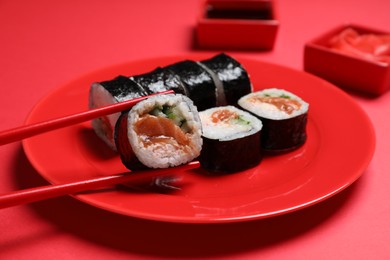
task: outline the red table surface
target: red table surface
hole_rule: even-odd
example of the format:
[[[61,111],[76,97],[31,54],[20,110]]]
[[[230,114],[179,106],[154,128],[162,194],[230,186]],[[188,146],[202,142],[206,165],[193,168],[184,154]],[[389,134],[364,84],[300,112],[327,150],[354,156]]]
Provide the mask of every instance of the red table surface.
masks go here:
[[[70,197],[62,197],[32,204],[0,210],[0,259],[129,259],[172,258],[279,259],[390,259],[390,221],[390,185],[389,162],[390,146],[389,130],[390,92],[379,97],[371,98],[350,94],[369,115],[375,128],[377,141],[376,152],[368,168],[357,182],[339,194],[319,204],[287,215],[249,222],[211,225],[178,224],[148,221],[115,214],[92,207]],[[21,125],[34,105],[49,92],[81,75],[107,66],[139,59],[203,51],[194,49],[193,36],[201,1],[195,0],[166,0],[54,1],[44,0],[28,1],[1,0],[0,5],[0,84],[2,91],[0,98],[1,110],[0,130]],[[336,26],[351,22],[382,30],[389,31],[389,19],[390,1],[380,0],[343,0],[293,1],[277,0],[277,14],[281,24],[273,51],[268,52],[252,51],[234,51],[230,53],[279,64],[303,70],[303,47],[305,42]],[[48,184],[32,167],[24,154],[20,141],[0,147],[1,165],[0,193]]]

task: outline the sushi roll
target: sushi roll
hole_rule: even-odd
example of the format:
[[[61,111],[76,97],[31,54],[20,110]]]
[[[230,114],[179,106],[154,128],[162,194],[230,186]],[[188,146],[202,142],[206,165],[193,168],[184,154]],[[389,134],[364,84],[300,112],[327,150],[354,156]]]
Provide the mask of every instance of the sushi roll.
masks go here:
[[[252,92],[253,88],[248,74],[244,67],[236,60],[229,56],[223,53],[222,53],[207,60],[200,61],[199,63],[209,70],[211,74],[215,75],[215,82],[217,94],[217,105],[220,106],[227,105],[231,105],[236,106],[239,98]]]
[[[92,84],[89,93],[89,109],[93,109],[136,98],[148,95],[148,92],[127,77],[123,76],[118,76],[112,80],[101,82],[96,82]],[[97,135],[110,147],[114,150],[116,150],[114,138],[114,130],[116,122],[120,115],[120,113],[115,113],[110,115],[98,118],[92,120],[92,126]]]
[[[203,146],[199,160],[203,168],[217,172],[225,172],[229,173],[244,170],[257,165],[261,160],[262,156],[261,151],[261,136],[262,122],[254,116],[247,112],[232,106],[222,106],[208,109],[199,113],[201,119],[203,132]]]
[[[194,103],[199,111],[216,106],[215,84],[212,77],[208,71],[201,66],[195,61],[185,60],[168,66],[163,68],[165,70],[170,71],[178,75],[186,90],[187,95]]]
[[[129,77],[123,76],[119,76],[112,80],[94,83],[91,85],[89,97],[89,108],[93,109],[119,102],[168,90],[172,90],[177,94],[181,94],[190,98],[199,111],[218,106],[222,106],[228,104],[236,106],[238,98],[252,91],[252,87],[248,74],[238,61],[225,54],[221,54],[207,60],[197,62],[189,60],[180,61],[164,67],[158,67],[152,71],[143,74],[135,75]],[[99,137],[113,149],[116,150],[114,138],[115,125],[120,114],[118,113],[92,120],[92,125],[94,130]]]
[[[122,113],[116,124],[115,139],[116,145],[122,161],[125,166],[132,170],[146,168],[166,168],[180,165],[188,162],[199,156],[202,147],[201,124],[198,112],[192,101],[186,96],[179,94],[169,94],[167,95],[157,95],[149,98],[138,103],[129,111]]]
[[[249,94],[239,99],[238,103],[241,108],[250,112],[258,117],[263,122],[262,138],[261,143],[263,149],[272,152],[282,152],[294,149],[304,144],[307,137],[306,128],[309,104],[294,94],[285,90],[273,88],[271,88]]]

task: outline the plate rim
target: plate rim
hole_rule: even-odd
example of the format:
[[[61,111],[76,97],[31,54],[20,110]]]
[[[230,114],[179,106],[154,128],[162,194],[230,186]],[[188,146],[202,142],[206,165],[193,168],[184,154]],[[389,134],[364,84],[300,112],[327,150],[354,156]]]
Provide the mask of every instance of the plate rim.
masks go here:
[[[152,214],[146,214],[140,215],[127,213],[117,209],[108,209],[100,204],[92,202],[88,195],[83,194],[71,196],[95,207],[124,215],[158,221],[181,223],[216,223],[237,222],[253,220],[277,216],[305,208],[311,206],[327,199],[337,194],[348,187],[358,179],[364,172],[367,168],[373,157],[375,152],[376,140],[374,128],[370,119],[366,112],[360,107],[352,97],[334,85],[314,75],[285,66],[237,55],[233,56],[240,61],[249,61],[257,63],[261,63],[266,66],[275,67],[295,73],[305,75],[305,77],[311,77],[325,85],[332,88],[339,95],[345,98],[359,110],[361,116],[363,116],[367,124],[365,125],[371,134],[371,145],[367,154],[366,159],[361,165],[359,172],[355,174],[353,179],[343,185],[320,197],[302,204],[280,210],[275,212],[236,217],[224,218],[219,218],[215,217],[211,218],[177,217],[167,216],[163,217]],[[101,74],[101,72],[115,68],[125,67],[138,62],[142,62],[146,63],[158,60],[179,60],[184,58],[195,59],[209,57],[211,54],[187,54],[185,55],[165,56],[126,62],[105,67],[92,71],[74,79],[59,87],[54,89],[47,94],[40,100],[35,105],[29,114],[25,122],[29,123],[37,107],[43,102],[61,89],[66,88],[77,82],[82,78],[88,78],[93,75]],[[41,171],[43,170],[39,164],[34,160],[29,147],[29,140],[27,139],[22,141],[23,148],[27,157],[38,173],[48,181],[51,182],[47,177],[42,175]]]

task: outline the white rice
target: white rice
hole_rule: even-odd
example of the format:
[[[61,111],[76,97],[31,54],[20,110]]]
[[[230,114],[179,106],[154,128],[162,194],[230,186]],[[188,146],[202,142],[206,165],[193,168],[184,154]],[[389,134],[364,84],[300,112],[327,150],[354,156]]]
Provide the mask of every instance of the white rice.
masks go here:
[[[201,112],[199,114],[202,124],[203,136],[210,139],[215,139],[221,141],[227,141],[236,139],[251,135],[261,130],[262,126],[262,122],[257,118],[246,112],[233,106],[222,106],[208,109]],[[239,120],[234,120],[213,122],[212,117],[212,113],[223,110],[227,110],[238,114],[241,119]],[[247,123],[241,123],[243,122],[249,122]]]
[[[102,107],[113,104],[118,102],[101,84],[97,83],[93,83],[90,90],[89,95],[89,109],[99,108]],[[99,119],[92,119],[92,126],[96,134],[111,148],[116,151],[116,148],[114,138],[108,137],[105,128],[110,128],[114,132],[115,125],[121,113],[114,113],[106,116],[108,120],[109,125],[102,126],[106,122],[103,122]]]
[[[275,120],[281,120],[295,117],[304,114],[308,112],[309,104],[296,95],[288,91],[281,89],[271,88],[260,91],[251,93],[242,97],[238,101],[239,106],[248,111],[260,117]],[[256,97],[264,98],[262,97],[280,97],[282,96],[288,96],[288,99],[294,100],[298,101],[301,105],[299,109],[293,110],[291,114],[281,110],[278,107],[268,103],[259,101],[258,98],[254,103]]]

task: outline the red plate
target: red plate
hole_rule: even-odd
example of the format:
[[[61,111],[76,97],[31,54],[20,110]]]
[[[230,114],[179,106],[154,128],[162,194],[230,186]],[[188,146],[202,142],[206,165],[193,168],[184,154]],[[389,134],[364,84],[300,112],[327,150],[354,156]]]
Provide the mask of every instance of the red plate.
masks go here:
[[[310,104],[307,129],[308,133],[307,142],[299,149],[286,154],[264,158],[258,166],[248,170],[234,174],[212,177],[199,170],[186,173],[189,183],[183,190],[173,195],[147,192],[132,192],[114,188],[103,192],[75,195],[77,199],[103,209],[134,217],[161,221],[195,223],[214,223],[253,220],[288,213],[314,204],[324,200],[343,190],[361,176],[372,158],[375,147],[375,134],[370,120],[360,107],[346,94],[331,84],[309,74],[273,64],[237,57],[250,73],[255,90],[273,87],[286,89],[300,96]],[[112,174],[126,171],[118,156],[104,145],[94,134],[89,122],[53,131],[24,140],[23,145],[28,158],[40,174],[50,182],[55,184]],[[93,82],[111,79],[119,74],[130,75],[147,72],[158,66],[167,65],[180,60],[189,59],[199,60],[211,57],[203,55],[192,55],[183,57],[166,57],[132,62],[107,68],[84,76],[56,90],[38,103],[28,118],[27,124],[87,110],[89,85]]]

